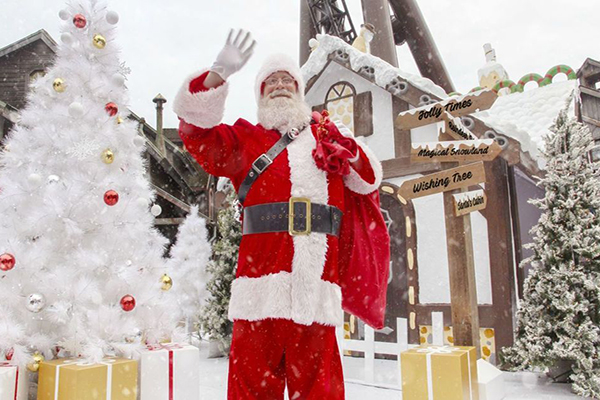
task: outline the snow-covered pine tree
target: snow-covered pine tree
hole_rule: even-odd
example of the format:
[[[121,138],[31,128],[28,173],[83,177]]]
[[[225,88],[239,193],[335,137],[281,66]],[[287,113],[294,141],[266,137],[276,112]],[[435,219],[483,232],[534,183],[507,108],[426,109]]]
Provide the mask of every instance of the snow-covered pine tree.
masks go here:
[[[559,115],[545,140],[544,156],[547,162],[547,174],[539,183],[545,190],[545,198],[530,201],[543,211],[537,225],[532,230],[535,240],[530,246],[535,254],[522,262],[531,264],[532,270],[525,282],[524,298],[517,313],[516,341],[512,347],[504,349],[501,357],[505,368],[513,370],[551,367],[561,360],[568,360],[572,366],[571,378],[574,392],[581,396],[600,398],[600,183],[597,166],[589,162],[588,155],[594,142],[588,128],[568,117],[564,109]]]
[[[136,123],[128,118],[128,99],[125,83],[126,68],[119,62],[119,49],[115,42],[118,16],[98,0],[73,0],[58,14],[63,19],[61,41],[54,65],[33,84],[19,124],[10,133],[5,151],[0,155],[0,329],[0,358],[4,353],[20,364],[31,361],[33,351],[39,351],[48,359],[60,356],[79,356],[94,362],[106,355],[131,355],[147,342],[154,343],[169,337],[177,340],[177,303],[165,301],[160,281],[165,265],[163,254],[167,240],[153,227],[154,219],[149,210],[154,194],[151,189],[143,157],[144,140],[138,136]]]
[[[222,350],[228,347],[231,337],[233,325],[228,319],[228,309],[231,292],[231,284],[234,279],[238,257],[239,247],[242,235],[241,230],[241,224],[238,217],[237,202],[237,196],[234,190],[230,189],[226,202],[228,206],[220,210],[217,218],[218,238],[214,244],[212,258],[207,267],[207,272],[212,275],[206,287],[210,294],[206,305],[203,309],[200,318],[202,332],[208,334],[211,339],[219,342]]]
[[[187,320],[191,326],[199,326],[199,312],[204,305],[208,294],[206,288],[208,277],[206,267],[211,255],[211,248],[208,240],[205,219],[200,216],[198,206],[194,204],[185,220],[180,225],[178,229],[177,240],[170,252],[170,258],[167,264],[167,274],[163,276],[163,284],[167,290],[172,285],[169,295],[174,297],[168,300],[177,302],[180,320]]]

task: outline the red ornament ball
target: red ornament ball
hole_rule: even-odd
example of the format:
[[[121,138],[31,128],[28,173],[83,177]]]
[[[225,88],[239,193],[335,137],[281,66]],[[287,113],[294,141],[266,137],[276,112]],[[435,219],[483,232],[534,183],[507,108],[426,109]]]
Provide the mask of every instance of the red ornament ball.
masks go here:
[[[116,104],[112,102],[110,102],[105,105],[105,109],[106,111],[111,117],[116,115],[118,112],[118,108]]]
[[[8,253],[3,253],[5,254],[0,255],[0,270],[3,271],[9,271],[13,269],[15,265],[16,261],[14,256],[13,255]]]
[[[86,27],[85,26],[87,25],[87,21],[85,17],[81,14],[76,14],[73,18],[73,23],[76,27],[81,29]]]
[[[120,303],[122,309],[127,312],[132,311],[135,307],[136,302],[134,297],[130,295],[126,295],[121,298]]]
[[[105,192],[104,197],[104,201],[107,205],[112,206],[113,206],[118,203],[119,197],[119,196],[117,192],[113,190],[109,190]]]
[[[13,348],[9,348],[5,353],[5,358],[7,361],[11,361],[13,357],[14,353],[14,349]]]

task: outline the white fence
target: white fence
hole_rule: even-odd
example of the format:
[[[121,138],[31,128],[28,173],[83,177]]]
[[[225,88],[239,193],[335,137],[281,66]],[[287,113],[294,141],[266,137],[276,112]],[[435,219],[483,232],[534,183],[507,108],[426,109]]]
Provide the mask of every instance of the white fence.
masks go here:
[[[407,319],[403,318],[397,318],[396,323],[396,327],[397,339],[396,343],[390,342],[380,342],[375,340],[375,330],[367,325],[365,325],[364,334],[364,340],[350,339],[344,339],[344,328],[337,328],[338,344],[341,356],[346,351],[354,351],[364,353],[364,359],[356,358],[353,362],[362,362],[363,379],[346,379],[347,382],[358,383],[368,385],[386,387],[396,389],[401,389],[401,365],[400,354],[404,351],[417,345],[408,345],[408,326]],[[396,383],[386,384],[377,379],[375,375],[375,354],[386,355],[393,355],[397,357]],[[432,344],[437,345],[443,345],[443,313],[435,311],[432,315]],[[384,362],[387,363],[392,363],[391,359]]]

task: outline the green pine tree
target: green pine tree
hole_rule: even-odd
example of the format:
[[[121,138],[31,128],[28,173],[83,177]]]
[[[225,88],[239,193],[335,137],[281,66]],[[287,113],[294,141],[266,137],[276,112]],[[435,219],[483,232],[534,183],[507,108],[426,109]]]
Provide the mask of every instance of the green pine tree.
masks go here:
[[[500,356],[505,369],[518,370],[550,367],[560,360],[570,360],[572,371],[570,379],[573,383],[573,391],[580,396],[600,398],[600,184],[597,164],[589,162],[588,155],[593,145],[591,133],[585,126],[567,117],[566,111],[561,111],[545,142],[544,156],[547,162],[547,175],[539,182],[545,190],[544,199],[530,200],[543,212],[538,223],[532,230],[535,242],[529,245],[534,254],[521,264],[531,264],[532,270],[524,285],[524,298],[517,313],[516,341],[512,347],[504,349]]]
[[[239,247],[242,235],[240,222],[238,218],[237,199],[235,191],[231,190],[226,199],[228,206],[220,210],[217,218],[218,238],[214,244],[212,257],[207,266],[207,272],[212,276],[207,284],[207,289],[210,295],[200,317],[200,325],[203,332],[208,334],[210,338],[219,342],[222,349],[226,348],[231,340],[233,325],[228,319],[228,309],[231,292],[231,286],[234,279],[238,257]]]

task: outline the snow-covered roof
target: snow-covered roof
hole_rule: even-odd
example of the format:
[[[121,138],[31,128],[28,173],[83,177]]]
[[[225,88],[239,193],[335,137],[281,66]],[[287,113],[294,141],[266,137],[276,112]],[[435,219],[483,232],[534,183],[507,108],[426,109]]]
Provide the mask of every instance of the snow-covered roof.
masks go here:
[[[549,133],[549,129],[552,125],[560,110],[566,106],[568,100],[576,85],[577,80],[568,80],[529,90],[519,93],[515,93],[498,97],[493,106],[488,110],[473,114],[487,125],[501,133],[511,137],[519,141],[523,151],[529,152],[534,159],[539,159],[540,151],[543,147],[543,137]],[[571,101],[569,113],[573,115],[573,102]]]
[[[337,50],[342,50],[349,55],[349,60],[352,70],[358,71],[365,66],[372,67],[374,71],[375,84],[385,89],[388,84],[395,78],[399,76],[420,89],[442,98],[448,97],[444,89],[433,83],[430,79],[406,72],[391,65],[378,57],[362,52],[346,43],[338,37],[322,34],[318,34],[316,38],[318,42],[318,46],[312,51],[308,60],[301,68],[303,76],[305,82],[322,71],[328,60],[328,55]]]
[[[545,86],[511,94],[500,96],[489,110],[472,114],[491,128],[520,142],[522,151],[529,153],[533,159],[537,161],[539,166],[543,168],[543,162],[540,157],[540,151],[543,147],[543,137],[547,134],[560,110],[566,106],[566,102],[576,86],[576,80],[569,80],[550,84]],[[337,37],[320,34],[316,36],[319,45],[312,51],[308,60],[301,68],[305,82],[320,73],[328,62],[328,55],[337,50],[341,50],[348,54],[351,69],[357,72],[364,66],[373,67],[375,83],[384,89],[395,78],[399,76],[418,88],[446,100],[448,96],[442,87],[435,84],[429,79],[403,71],[375,56],[361,52]],[[573,102],[571,102],[569,113],[573,115]]]

